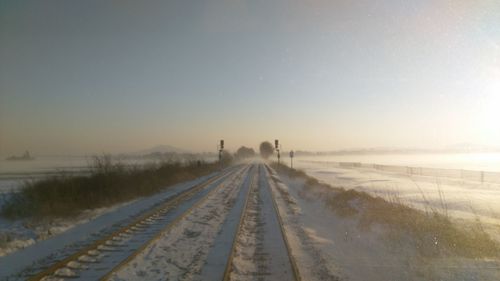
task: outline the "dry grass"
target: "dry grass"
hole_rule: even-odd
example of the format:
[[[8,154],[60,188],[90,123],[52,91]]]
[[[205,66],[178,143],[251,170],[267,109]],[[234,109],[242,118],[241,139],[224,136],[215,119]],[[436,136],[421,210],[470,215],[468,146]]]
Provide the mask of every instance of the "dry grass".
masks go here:
[[[34,182],[27,182],[19,193],[14,194],[2,207],[1,215],[10,219],[29,217],[65,217],[74,216],[84,210],[107,206],[131,200],[138,197],[150,195],[160,191],[171,185],[196,178],[213,172],[219,168],[218,164],[200,163],[192,162],[184,164],[178,163],[166,163],[144,167],[130,167],[117,163],[113,163],[109,156],[96,157],[91,167],[92,172],[90,176],[68,176],[63,174]]]
[[[322,199],[329,208],[339,216],[358,220],[360,229],[367,230],[375,225],[379,225],[386,229],[388,237],[402,241],[406,241],[410,237],[409,243],[413,243],[415,247],[421,255],[430,257],[450,255],[473,258],[496,257],[500,256],[500,246],[483,229],[479,221],[464,225],[460,225],[449,218],[446,208],[446,203],[442,197],[441,207],[445,209],[440,212],[432,208],[427,211],[422,211],[406,206],[396,197],[389,201],[379,197],[375,197],[367,193],[354,190],[346,190],[342,188],[337,188],[319,182],[314,178],[308,176],[302,171],[298,171],[285,166],[278,167],[274,164],[274,168],[292,178],[300,178],[306,181],[301,192],[305,197]]]
[[[8,243],[10,243],[13,239],[12,235],[9,233],[4,233],[0,232],[0,249],[5,248]]]

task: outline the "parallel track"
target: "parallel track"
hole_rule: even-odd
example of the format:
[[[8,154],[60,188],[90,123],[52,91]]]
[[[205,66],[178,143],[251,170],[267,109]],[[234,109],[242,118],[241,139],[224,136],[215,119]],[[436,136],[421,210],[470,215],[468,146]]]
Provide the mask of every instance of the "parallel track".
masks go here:
[[[237,173],[235,168],[214,176],[203,182],[192,187],[169,199],[160,205],[146,212],[127,225],[104,237],[96,241],[73,254],[57,262],[40,272],[28,278],[29,281],[42,280],[51,280],[51,277],[62,277],[71,278],[71,276],[61,276],[65,269],[71,269],[71,263],[85,263],[81,257],[90,257],[95,256],[94,252],[104,251],[113,252],[110,248],[123,238],[138,233],[142,230],[146,229],[156,221],[166,214],[176,206],[194,196],[210,185],[219,180],[242,172],[246,168],[240,168]],[[150,240],[156,239],[166,228],[168,228],[181,218],[178,218],[166,226]],[[129,256],[137,255],[145,246],[138,249]],[[198,202],[206,198],[215,188],[201,198]],[[199,204],[195,203],[186,213]],[[150,241],[144,244],[153,243]],[[87,263],[93,263],[92,260]],[[126,259],[130,261],[130,257]],[[185,216],[182,213],[181,217]],[[108,273],[105,277],[109,276]]]
[[[226,171],[184,191],[142,215],[127,225],[71,255],[57,262],[27,280],[50,280],[60,278],[79,278],[78,272],[76,276],[66,275],[69,270],[80,270],[70,266],[75,263],[99,263],[99,261],[82,261],[82,257],[94,257],[96,252],[107,252],[120,251],[118,242],[123,239],[130,241],[130,237],[139,236],[151,225],[157,225],[163,216],[184,202],[188,202],[192,198],[196,198],[191,205],[185,205],[190,203],[185,203],[182,212],[173,219],[159,229],[154,228],[153,234],[143,241],[141,245],[132,251],[126,253],[126,257],[119,262],[110,266],[103,271],[97,280],[108,280],[116,272],[129,263],[149,246],[156,242],[163,234],[171,229],[180,221],[209,198],[216,191],[224,186],[224,179],[236,178],[250,168],[247,166],[242,168]],[[242,233],[243,225],[247,216],[252,190],[258,189],[262,176],[267,182],[266,186],[260,188],[269,188],[273,209],[279,225],[279,232],[283,240],[290,265],[292,270],[291,275],[295,281],[301,281],[300,274],[290,246],[279,210],[267,174],[271,174],[270,166],[264,165],[265,169],[260,169],[250,180],[250,185],[245,195],[244,204],[230,248],[230,253],[226,262],[222,281],[230,280],[238,238]],[[217,186],[213,186],[210,190],[205,190],[206,194],[201,192],[210,185],[219,182]],[[275,184],[277,184],[275,179],[271,177]]]
[[[175,226],[178,222],[191,213],[191,211],[195,209],[205,202],[207,199],[219,189],[223,187],[222,182],[218,187],[213,189],[184,212],[173,221],[167,225],[152,238],[135,251],[124,260],[105,275],[100,279],[101,281],[108,280],[114,273],[118,271],[125,266],[132,260],[149,246],[156,242],[160,237],[161,239],[162,234],[168,231]],[[246,168],[240,169],[236,175],[243,174],[247,167]]]

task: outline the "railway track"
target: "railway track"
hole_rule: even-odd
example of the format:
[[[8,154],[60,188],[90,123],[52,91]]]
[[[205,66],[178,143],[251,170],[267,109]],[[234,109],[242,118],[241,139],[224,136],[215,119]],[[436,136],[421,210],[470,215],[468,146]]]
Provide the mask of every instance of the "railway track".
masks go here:
[[[301,276],[296,262],[292,255],[292,250],[286,234],[284,224],[275,198],[268,181],[267,182],[268,187],[271,197],[272,197],[273,207],[277,215],[283,239],[283,241],[285,244],[287,251],[289,260],[293,271],[294,279],[294,280],[299,281],[301,281]],[[265,177],[269,178],[272,173],[270,167],[266,163],[265,167],[267,172],[267,176]],[[272,180],[276,182],[274,178]]]
[[[229,199],[234,192],[238,190],[241,180],[246,173],[249,167],[245,167],[233,176],[209,192],[203,199],[199,200],[173,222],[163,229],[157,236],[131,255],[107,274],[100,280],[127,280],[137,273],[134,270],[130,271],[130,262],[138,260],[142,260],[144,255],[149,255],[156,249],[158,244],[163,244],[166,239],[170,247],[176,248],[176,244],[183,244],[183,240],[188,240],[187,245],[191,246],[197,243],[189,238],[202,236],[201,231],[197,236],[193,224],[195,220],[201,216],[205,218],[210,215],[211,211],[206,205],[213,207],[214,199],[225,201],[224,198]],[[165,276],[157,277],[144,276],[138,280],[146,280],[149,278],[156,280],[165,278],[167,280],[178,280],[179,277],[167,278]],[[160,254],[162,259],[167,258],[172,254],[168,251]],[[182,236],[187,236],[177,240],[174,238],[179,238],[178,233],[172,233],[181,229]],[[193,266],[194,261],[198,258],[196,254],[192,259],[190,266]],[[186,249],[181,250],[186,257],[190,251]],[[191,227],[185,228],[185,223],[189,223]],[[180,266],[176,262],[175,267]],[[226,204],[218,202],[223,206]],[[203,236],[209,234],[205,232]],[[169,266],[164,264],[163,266]],[[168,239],[173,238],[173,240]]]
[[[204,255],[200,252],[194,253],[192,265],[196,259],[202,257],[199,269],[188,269],[189,280],[290,280],[301,280],[299,272],[291,251],[280,214],[269,183],[268,168],[265,164],[253,164],[229,169],[183,192],[141,215],[135,220],[103,238],[98,240],[69,256],[56,262],[33,275],[28,280],[105,280],[114,279],[127,280],[126,275],[141,281],[131,275],[137,264],[144,265],[144,255],[149,256],[158,243],[174,248],[185,256],[187,248],[178,245],[172,233],[182,233],[186,223],[194,227],[196,222],[204,224],[203,217],[213,211],[218,212],[219,231],[207,230],[197,235],[207,235],[210,231],[212,236],[209,240],[188,240],[198,244],[188,246],[202,249],[203,244],[210,243],[204,246]],[[159,253],[162,258],[175,260],[176,256],[169,252]],[[171,274],[168,269],[164,268],[162,274]],[[225,207],[216,209],[223,201]]]
[[[290,280],[301,281],[300,273],[292,255],[291,249],[287,239],[284,227],[267,178],[266,170],[267,166],[260,164],[257,168],[258,170],[253,179],[244,205],[244,210],[241,215],[238,227],[231,246],[231,252],[225,266],[223,276],[221,280],[227,281],[232,280]]]
[[[96,241],[73,254],[51,265],[26,279],[31,280],[62,280],[66,279],[79,280],[103,280],[118,267],[132,258],[149,244],[154,242],[157,237],[206,198],[226,181],[244,172],[247,167],[239,167],[221,173],[183,192],[140,216],[132,222],[122,227],[116,231]]]

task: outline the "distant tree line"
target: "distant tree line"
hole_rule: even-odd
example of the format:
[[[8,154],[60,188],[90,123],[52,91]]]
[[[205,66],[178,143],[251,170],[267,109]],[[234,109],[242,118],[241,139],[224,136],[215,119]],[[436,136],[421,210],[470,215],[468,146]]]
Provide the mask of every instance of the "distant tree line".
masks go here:
[[[254,157],[256,153],[255,152],[253,148],[250,148],[243,146],[237,150],[235,154],[235,158],[242,159],[247,158]]]
[[[248,158],[255,157],[257,154],[253,148],[245,147],[246,146],[241,146],[236,152],[234,155],[234,158],[239,159],[243,159]],[[273,145],[269,142],[265,141],[260,144],[259,148],[259,152],[262,158],[267,159],[274,153],[274,149]]]

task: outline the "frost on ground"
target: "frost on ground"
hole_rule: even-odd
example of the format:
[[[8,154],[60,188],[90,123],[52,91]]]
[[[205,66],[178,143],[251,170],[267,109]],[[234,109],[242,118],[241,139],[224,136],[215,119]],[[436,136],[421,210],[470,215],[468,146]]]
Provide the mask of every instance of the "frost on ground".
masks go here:
[[[257,172],[254,176],[253,184],[251,187],[244,219],[240,227],[240,231],[237,238],[233,260],[232,271],[230,274],[230,280],[251,280],[261,272],[265,271],[267,267],[266,261],[266,257],[262,255],[263,245],[263,230],[259,215],[259,194],[258,190],[255,186],[257,181]]]
[[[298,264],[300,272],[304,280],[415,280],[441,280],[445,281],[466,280],[480,280],[491,281],[500,280],[500,260],[496,258],[469,258],[444,252],[428,255],[419,248],[422,244],[415,243],[412,233],[397,232],[383,224],[373,223],[367,228],[358,215],[339,215],[324,200],[333,190],[311,189],[305,178],[290,177],[284,174],[279,175],[272,175],[275,180],[273,191],[284,220],[286,232],[292,248],[292,252]],[[428,246],[431,250],[439,248],[438,241],[429,237]],[[362,201],[353,200],[352,204],[363,207]]]
[[[336,265],[328,262],[327,257],[317,248],[321,246],[321,241],[301,225],[300,219],[302,211],[296,199],[291,196],[287,186],[282,183],[277,174],[272,173],[269,179],[271,183],[273,193],[283,221],[290,246],[292,249],[292,254],[298,265],[300,274],[303,280],[326,280],[336,281],[341,280],[339,276],[340,272]]]
[[[104,214],[114,211],[123,206],[132,203],[128,202],[108,207],[84,211],[75,218],[57,218],[35,219],[25,219],[13,221],[10,221],[0,218],[0,257],[4,256],[24,248],[62,233],[81,224],[87,223]]]
[[[229,280],[294,280],[293,275],[293,270],[282,234],[277,213],[274,207],[264,166],[260,165],[258,181],[254,179],[252,187],[249,196],[245,215],[236,241],[235,248]]]
[[[311,176],[323,182],[333,186],[362,191],[391,200],[395,200],[421,210],[436,210],[449,216],[460,222],[480,220],[487,232],[500,242],[500,184],[491,182],[484,182],[435,176],[435,177],[428,176],[410,175],[394,172],[377,170],[369,168],[344,168],[334,167],[326,163],[317,162],[297,161],[296,166]]]
[[[142,213],[149,210],[155,206],[208,179],[210,175],[190,181],[177,184],[170,187],[161,192],[151,196],[145,197],[109,208],[97,210],[96,213],[90,212],[89,218],[83,218],[79,223],[69,220],[68,224],[62,223],[63,227],[56,225],[61,232],[57,235],[53,233],[49,238],[42,240],[36,240],[38,236],[35,231],[23,225],[23,221],[4,221],[0,222],[0,231],[16,237],[24,237],[20,240],[25,240],[24,236],[33,238],[30,245],[22,249],[15,248],[10,254],[0,257],[0,281],[18,273],[35,271],[42,267],[51,264],[53,261],[69,255],[82,246],[117,229],[121,225],[129,223]],[[48,222],[41,222],[40,231],[46,234]],[[15,234],[19,232],[22,234]]]
[[[237,178],[226,182],[190,213],[170,229],[161,235],[159,239],[149,246],[125,266],[111,276],[110,280],[196,280],[204,264],[209,251],[225,219],[227,214],[234,204],[235,199],[242,184],[245,173],[239,174]]]

